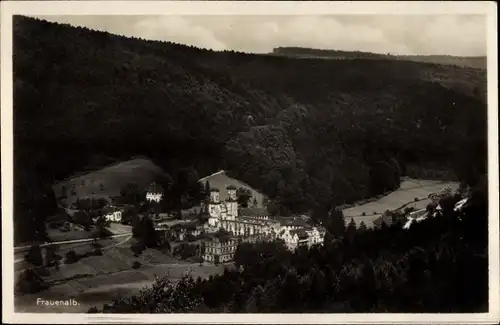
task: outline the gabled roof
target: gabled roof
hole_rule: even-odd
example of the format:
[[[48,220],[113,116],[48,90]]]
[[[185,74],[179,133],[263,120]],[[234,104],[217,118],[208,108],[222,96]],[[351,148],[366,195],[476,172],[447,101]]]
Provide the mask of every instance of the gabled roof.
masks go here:
[[[268,212],[266,208],[239,208],[238,211],[238,215],[243,216],[249,217],[264,216],[268,216]]]
[[[230,185],[226,187],[226,189],[231,190],[236,190],[236,187],[234,185]]]
[[[274,217],[273,220],[277,221],[283,226],[289,226],[304,227],[308,226],[307,220],[301,219],[303,218],[293,217]]]
[[[309,237],[305,229],[298,229],[290,231],[290,234],[295,235],[296,235],[300,238],[298,239],[305,239]]]
[[[151,182],[147,189],[147,192],[156,193],[163,193],[163,190],[162,186],[161,186],[155,182]]]

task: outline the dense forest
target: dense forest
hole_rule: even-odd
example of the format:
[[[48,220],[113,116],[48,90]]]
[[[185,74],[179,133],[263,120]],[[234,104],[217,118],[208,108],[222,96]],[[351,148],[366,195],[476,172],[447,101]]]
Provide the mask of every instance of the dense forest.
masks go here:
[[[393,60],[319,60],[204,50],[172,43],[135,39],[15,15],[13,23],[14,79],[15,238],[17,242],[33,239],[43,226],[43,217],[55,209],[55,201],[50,189],[52,183],[83,169],[101,156],[104,161],[125,159],[137,155],[148,156],[172,176],[181,168],[195,168],[200,176],[222,169],[268,195],[279,208],[276,212],[284,215],[312,210],[327,211],[334,206],[372,196],[399,187],[399,176],[418,171],[446,170],[446,176],[473,184],[486,167],[486,74],[484,70]],[[21,226],[34,223],[36,227]]]
[[[482,69],[486,69],[487,65],[487,61],[485,56],[465,57],[461,57],[445,55],[405,55],[383,54],[366,52],[352,51],[328,50],[294,47],[278,47],[273,50],[272,54],[295,57],[334,59],[351,59],[355,58],[376,59],[401,60],[451,65],[452,65]]]
[[[314,247],[310,250],[300,249],[292,253],[278,243],[244,244],[239,246],[235,256],[236,270],[227,270],[221,275],[204,279],[187,276],[174,284],[166,277],[160,278],[153,285],[134,296],[121,298],[103,306],[94,307],[88,312],[125,313],[212,312],[253,313],[300,313],[312,312],[367,313],[380,312],[403,313],[467,313],[488,311],[488,243],[487,182],[485,178],[473,188],[467,207],[460,211],[454,211],[454,205],[459,197],[449,197],[441,199],[442,215],[419,222],[406,231],[396,224],[377,230],[349,230],[349,226],[343,232],[325,241],[324,246]]]

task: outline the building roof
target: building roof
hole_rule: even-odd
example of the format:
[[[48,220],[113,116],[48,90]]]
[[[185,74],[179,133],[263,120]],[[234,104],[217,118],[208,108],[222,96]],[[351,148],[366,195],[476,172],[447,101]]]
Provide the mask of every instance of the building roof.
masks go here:
[[[121,211],[120,209],[114,206],[106,206],[102,209],[102,213],[105,214],[113,213],[117,211]]]
[[[309,236],[306,230],[304,229],[296,229],[296,230],[289,231],[291,235],[296,235],[300,238],[298,239],[305,239],[309,237]]]
[[[268,212],[266,208],[239,208],[238,211],[238,215],[243,216],[249,217],[264,216],[268,216]]]
[[[220,192],[220,190],[216,188],[212,188],[211,187],[210,192]]]
[[[236,190],[236,187],[234,185],[230,185],[226,187],[226,189],[231,190]]]
[[[276,217],[272,218],[276,221],[277,221],[283,226],[289,226],[304,227],[308,226],[308,222],[305,219],[297,217]]]
[[[147,189],[147,192],[156,193],[162,193],[163,191],[163,190],[162,186],[161,186],[155,182],[151,182]]]

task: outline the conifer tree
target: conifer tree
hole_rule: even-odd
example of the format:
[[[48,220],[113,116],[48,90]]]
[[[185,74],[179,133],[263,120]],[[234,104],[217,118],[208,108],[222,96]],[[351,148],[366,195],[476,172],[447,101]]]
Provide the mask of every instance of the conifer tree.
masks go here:
[[[363,232],[367,231],[367,227],[365,223],[364,222],[363,220],[360,224],[359,229],[360,232]]]

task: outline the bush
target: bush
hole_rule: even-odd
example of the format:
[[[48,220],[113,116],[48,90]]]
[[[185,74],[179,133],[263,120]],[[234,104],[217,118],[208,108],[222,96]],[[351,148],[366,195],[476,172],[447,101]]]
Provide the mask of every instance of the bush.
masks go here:
[[[102,249],[100,248],[96,248],[94,251],[94,255],[98,256],[102,256],[103,254]]]
[[[32,264],[36,266],[42,266],[43,264],[43,258],[41,249],[39,245],[32,245],[29,250],[25,256],[25,260]]]
[[[366,213],[364,212],[363,211],[361,215],[363,216],[366,216]]]
[[[131,245],[131,249],[134,254],[134,256],[139,256],[145,249],[146,248],[144,243],[142,241],[138,241],[132,244]]]
[[[135,261],[132,266],[133,269],[137,269],[141,267],[141,263],[137,261]]]
[[[416,196],[414,199],[415,202],[418,202],[419,200],[418,196],[417,198]]]
[[[97,307],[94,306],[90,308],[89,309],[87,313],[99,313],[99,311]]]
[[[78,261],[80,257],[78,255],[74,250],[70,250],[70,251],[66,253],[65,258],[65,263],[68,264],[72,264]]]
[[[15,289],[16,293],[34,293],[39,292],[48,288],[49,286],[41,277],[38,273],[31,269],[28,269],[21,273],[16,284]]]

